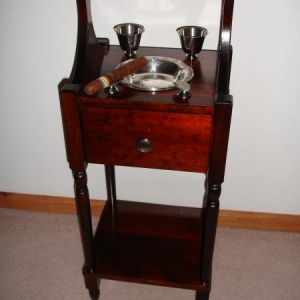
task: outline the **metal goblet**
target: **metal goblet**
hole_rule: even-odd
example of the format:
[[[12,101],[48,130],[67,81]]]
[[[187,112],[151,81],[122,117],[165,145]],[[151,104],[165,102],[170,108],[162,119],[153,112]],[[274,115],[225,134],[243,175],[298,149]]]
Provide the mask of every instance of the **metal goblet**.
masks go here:
[[[129,57],[133,57],[136,55],[136,51],[138,50],[142,34],[145,30],[143,26],[139,24],[131,23],[123,23],[114,26],[114,31],[116,32],[119,42],[121,49],[125,52],[125,56]]]
[[[184,26],[177,28],[177,30],[176,30],[179,35],[182,49],[186,53],[186,57],[191,60],[196,59],[197,59],[199,53],[201,52],[205,38],[209,31],[205,28],[196,26]]]

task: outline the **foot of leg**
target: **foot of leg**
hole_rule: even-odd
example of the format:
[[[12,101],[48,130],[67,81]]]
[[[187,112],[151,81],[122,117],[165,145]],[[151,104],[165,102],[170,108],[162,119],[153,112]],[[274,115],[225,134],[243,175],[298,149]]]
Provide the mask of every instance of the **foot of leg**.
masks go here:
[[[89,290],[89,293],[92,300],[98,300],[100,295],[100,290],[98,289],[96,290]]]
[[[204,292],[196,291],[196,299],[194,300],[209,300],[209,294],[211,293],[207,292]]]
[[[85,267],[84,266],[83,271],[84,279],[86,288],[89,290],[89,293],[92,300],[96,300],[99,299],[100,293],[99,287],[100,285],[100,279],[96,277],[96,276]]]

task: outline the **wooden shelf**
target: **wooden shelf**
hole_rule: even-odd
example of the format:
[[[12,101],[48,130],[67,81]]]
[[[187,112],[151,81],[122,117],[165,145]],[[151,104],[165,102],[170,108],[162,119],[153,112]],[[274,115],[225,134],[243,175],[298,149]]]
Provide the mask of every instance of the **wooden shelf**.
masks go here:
[[[204,287],[199,281],[201,234],[201,227],[202,209],[134,202],[117,200],[117,206],[113,209],[108,201],[105,207],[95,237],[96,265],[96,275],[102,278],[159,285],[207,291],[209,287]]]
[[[166,48],[142,47],[138,51],[138,56],[164,56],[174,58],[182,61],[191,66],[194,72],[194,76],[190,82],[192,97],[185,103],[179,102],[176,96],[178,89],[173,89],[165,91],[154,92],[140,91],[123,86],[119,84],[120,91],[110,98],[103,90],[94,96],[81,95],[80,100],[81,104],[85,106],[125,107],[131,109],[155,110],[173,112],[179,112],[198,114],[206,114],[210,115],[213,113],[214,97],[216,93],[217,81],[217,74],[218,56],[217,51],[202,51],[199,56],[199,59],[191,61],[186,59],[182,49]],[[101,74],[106,74],[115,68],[118,64],[124,60],[123,53],[119,46],[110,46],[110,49],[104,57],[101,69]]]

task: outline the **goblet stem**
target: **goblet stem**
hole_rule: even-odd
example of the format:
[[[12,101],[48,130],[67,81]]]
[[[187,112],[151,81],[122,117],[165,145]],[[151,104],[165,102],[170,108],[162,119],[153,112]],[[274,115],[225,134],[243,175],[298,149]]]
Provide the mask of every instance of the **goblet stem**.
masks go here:
[[[198,59],[198,55],[194,54],[186,54],[186,58],[190,60],[193,60]]]
[[[129,58],[136,56],[136,51],[125,51],[125,56],[127,57],[131,57]]]

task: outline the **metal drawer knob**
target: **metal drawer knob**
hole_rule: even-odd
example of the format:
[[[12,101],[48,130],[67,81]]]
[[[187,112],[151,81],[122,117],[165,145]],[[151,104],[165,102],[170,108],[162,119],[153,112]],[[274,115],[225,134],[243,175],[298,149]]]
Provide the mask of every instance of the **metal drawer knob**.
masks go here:
[[[137,145],[138,150],[142,153],[149,153],[152,149],[152,145],[151,141],[146,138],[138,140]]]

